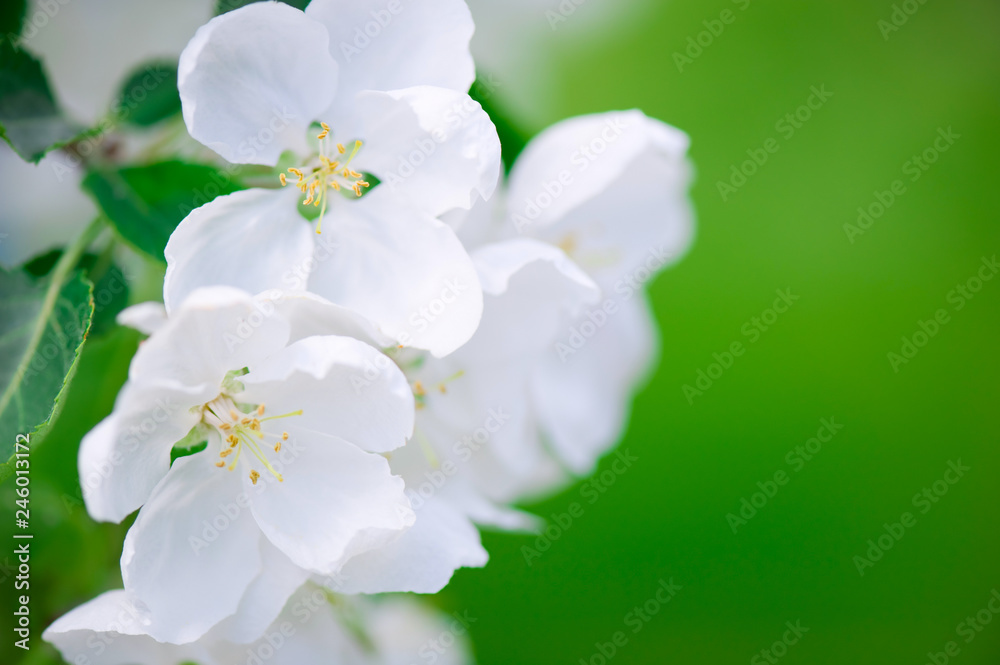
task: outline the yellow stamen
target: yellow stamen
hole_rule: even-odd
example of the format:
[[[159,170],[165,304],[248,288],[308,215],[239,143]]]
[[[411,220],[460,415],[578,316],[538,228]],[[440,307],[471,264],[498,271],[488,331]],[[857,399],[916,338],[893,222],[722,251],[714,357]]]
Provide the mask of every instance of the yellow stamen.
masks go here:
[[[220,460],[220,461],[215,464],[215,466],[220,468],[225,466],[225,462]]]
[[[280,452],[282,444],[281,441],[279,441],[275,444],[274,448],[275,452]]]
[[[265,412],[265,405],[262,404],[258,406],[257,411],[258,416],[262,416]]]
[[[249,475],[249,476],[253,484],[256,485],[260,475],[257,471],[253,470],[252,469]]]
[[[285,173],[280,173],[279,175],[279,179],[282,186],[286,186],[287,184],[287,179]]]

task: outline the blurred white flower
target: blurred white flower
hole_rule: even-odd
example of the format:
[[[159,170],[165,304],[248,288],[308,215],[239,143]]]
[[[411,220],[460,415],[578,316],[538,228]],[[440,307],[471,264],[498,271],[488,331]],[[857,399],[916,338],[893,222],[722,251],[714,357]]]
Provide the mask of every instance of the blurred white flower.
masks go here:
[[[165,293],[168,311],[196,285],[229,284],[255,292],[266,286],[305,287],[302,275],[309,274],[308,289],[365,315],[397,340],[444,355],[471,337],[481,314],[481,295],[470,260],[450,230],[433,217],[492,196],[500,171],[500,144],[489,116],[466,94],[475,77],[468,44],[474,25],[462,0],[440,0],[388,5],[373,1],[313,0],[305,12],[277,3],[256,3],[217,17],[201,28],[181,56],[179,82],[185,121],[192,136],[232,162],[275,166],[286,150],[298,159],[281,177],[285,190],[251,190],[220,198],[194,212],[180,225],[166,252],[169,264]],[[449,304],[444,320],[421,312],[444,293]],[[299,199],[318,214],[313,235],[298,210]],[[367,173],[379,179],[378,187],[366,195],[372,184]],[[262,260],[275,249],[280,257]]]
[[[140,610],[147,634],[160,641],[182,643],[194,640],[227,617],[240,613],[240,628],[254,639],[309,574],[332,575],[351,557],[386,543],[414,522],[401,478],[393,476],[383,454],[402,445],[413,430],[413,396],[402,372],[388,370],[375,378],[363,396],[354,391],[352,380],[381,357],[377,350],[351,337],[332,335],[306,337],[289,344],[290,326],[268,301],[225,287],[198,290],[139,348],[113,413],[84,438],[78,459],[87,510],[97,520],[119,521],[142,505],[126,538],[121,562],[124,585]],[[205,449],[171,461],[171,452],[181,441],[185,446],[207,441]]]
[[[282,611],[257,640],[250,642],[234,641],[224,625],[215,629],[196,642],[183,645],[164,644],[150,638],[140,618],[141,613],[124,591],[110,591],[75,609],[55,622],[44,633],[43,638],[56,646],[68,663],[84,662],[94,665],[176,665],[182,662],[196,662],[200,665],[232,665],[236,663],[286,665],[318,665],[323,662],[344,665],[411,665],[432,655],[437,665],[470,665],[473,661],[466,636],[469,619],[460,614],[453,617],[437,612],[408,597],[389,597],[371,600],[334,596],[308,584],[290,598]]]
[[[694,226],[689,194],[691,167],[687,158],[688,137],[682,132],[635,110],[577,117],[556,124],[532,140],[512,168],[505,194],[477,207],[465,217],[450,217],[469,249],[500,238],[530,237],[559,247],[599,285],[603,300],[547,340],[547,354],[531,368],[532,404],[548,443],[574,473],[590,472],[598,457],[617,441],[625,425],[632,394],[650,369],[656,350],[656,328],[643,289],[656,273],[681,258],[692,242]]]

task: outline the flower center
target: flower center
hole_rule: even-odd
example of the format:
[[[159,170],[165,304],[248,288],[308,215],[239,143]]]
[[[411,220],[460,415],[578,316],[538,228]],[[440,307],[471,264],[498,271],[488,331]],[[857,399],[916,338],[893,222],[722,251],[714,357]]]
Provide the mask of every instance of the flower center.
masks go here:
[[[265,404],[258,405],[249,412],[241,411],[230,396],[223,394],[203,407],[203,421],[208,425],[216,428],[221,434],[223,442],[219,460],[215,464],[218,468],[226,467],[233,472],[245,447],[248,451],[248,458],[252,456],[281,483],[284,479],[267,458],[264,447],[273,448],[275,453],[280,452],[283,442],[289,439],[288,431],[274,432],[268,422],[288,417],[302,415],[302,410],[277,415],[265,416],[266,411]],[[253,468],[254,461],[250,460],[251,470],[248,475],[255,486],[261,474]]]
[[[347,149],[342,143],[333,144],[330,136],[330,127],[325,123],[321,123],[322,131],[316,136],[320,140],[318,162],[303,168],[289,168],[288,172],[297,177],[295,184],[306,196],[302,204],[321,207],[316,233],[320,233],[330,191],[339,192],[343,190],[351,190],[358,197],[362,196],[363,189],[371,186],[364,180],[362,174],[351,169],[350,165],[364,144],[360,140],[356,141],[352,151],[347,156]],[[286,174],[282,173],[278,175],[282,186],[287,185],[288,181]]]

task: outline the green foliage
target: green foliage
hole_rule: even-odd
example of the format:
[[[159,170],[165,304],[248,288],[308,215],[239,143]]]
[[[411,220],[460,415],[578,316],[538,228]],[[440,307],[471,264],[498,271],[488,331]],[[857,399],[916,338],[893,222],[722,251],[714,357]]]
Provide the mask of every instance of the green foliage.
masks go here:
[[[0,135],[25,159],[36,163],[51,149],[65,144],[81,132],[81,128],[63,117],[54,99],[40,62],[5,38],[0,40]]]
[[[124,123],[138,127],[147,127],[175,115],[181,111],[181,102],[177,86],[177,64],[173,62],[152,62],[136,68],[130,73],[121,87],[114,106],[114,114]]]
[[[26,0],[7,0],[0,4],[0,36],[5,36],[9,39],[13,39],[19,34],[26,8]]]
[[[216,7],[216,15],[220,15],[262,0],[218,0]],[[309,3],[309,0],[279,0],[287,4],[303,11]]]
[[[499,86],[490,76],[479,76],[469,92],[470,96],[479,103],[490,117],[496,127],[501,144],[502,157],[505,169],[509,172],[517,157],[524,149],[528,141],[528,134],[515,123],[499,106],[494,96]]]
[[[49,279],[39,282],[22,272],[12,273],[0,272],[0,428],[0,459],[9,460],[13,454],[17,435],[38,434],[54,419],[60,406],[60,399],[72,375],[93,315],[92,284],[79,273],[67,277],[64,271],[56,270]],[[10,462],[0,465],[0,481],[11,474]]]
[[[229,194],[241,188],[227,176],[211,167],[175,161],[168,161],[147,166],[91,171],[84,180],[83,185],[92,195],[121,236],[138,250],[161,261],[165,260],[163,253],[170,235],[183,218],[192,210],[222,194]]]

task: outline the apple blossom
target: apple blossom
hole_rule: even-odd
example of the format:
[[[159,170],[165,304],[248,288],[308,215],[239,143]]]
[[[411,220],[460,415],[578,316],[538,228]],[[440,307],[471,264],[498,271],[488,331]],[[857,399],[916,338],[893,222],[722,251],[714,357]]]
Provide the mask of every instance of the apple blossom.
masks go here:
[[[651,366],[656,348],[656,329],[643,289],[653,276],[683,255],[693,239],[693,215],[688,194],[692,171],[686,156],[689,140],[684,133],[634,110],[577,117],[556,124],[532,140],[513,166],[505,194],[477,206],[465,216],[449,216],[467,247],[474,248],[501,238],[530,237],[561,248],[600,286],[604,298],[548,340],[549,352],[532,369],[532,397],[538,420],[554,451],[576,474],[590,471],[599,456],[615,443],[625,424],[631,395]]]
[[[376,1],[314,0],[304,12],[280,3],[255,3],[215,18],[200,29],[182,54],[178,77],[185,121],[191,135],[231,162],[276,165],[287,150],[298,160],[279,176],[281,188],[241,191],[206,204],[181,223],[165,251],[169,265],[164,294],[168,312],[197,285],[228,284],[256,293],[263,288],[305,288],[367,316],[395,340],[444,355],[471,337],[481,314],[482,298],[471,261],[449,228],[434,217],[491,196],[500,172],[499,142],[490,118],[466,93],[475,76],[468,45],[474,26],[462,0],[435,0],[399,5],[392,12]],[[453,297],[447,312],[429,319],[420,313],[432,301],[449,291]],[[299,203],[313,210],[316,234],[301,216]],[[462,293],[454,293],[453,283],[463,284]]]
[[[149,636],[141,619],[142,612],[124,590],[109,591],[60,618],[45,631],[43,637],[57,647],[68,663],[88,662],[92,665],[176,665],[183,662],[196,662],[200,665],[232,665],[236,663],[272,663],[276,665],[308,665],[332,662],[342,665],[408,665],[431,654],[439,665],[463,665],[472,662],[466,637],[468,619],[460,614],[453,618],[430,609],[411,598],[396,596],[372,599],[335,596],[310,583],[299,589],[287,602],[281,612],[256,640],[245,642],[234,641],[222,625],[195,642],[181,645],[161,643]]]
[[[239,613],[262,630],[287,597],[310,574],[335,574],[348,559],[390,541],[414,522],[401,478],[393,476],[382,454],[404,444],[413,427],[413,398],[402,372],[383,372],[362,397],[353,390],[351,379],[381,354],[355,338],[331,334],[289,340],[290,324],[266,301],[225,286],[197,290],[141,344],[112,414],[83,439],[78,458],[86,508],[96,520],[119,521],[142,505],[126,538],[121,563],[125,588],[141,610],[148,634],[157,640],[181,643],[194,640],[227,617]]]

